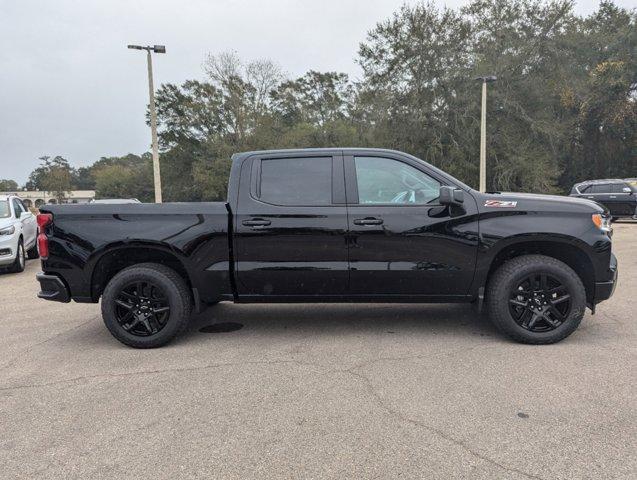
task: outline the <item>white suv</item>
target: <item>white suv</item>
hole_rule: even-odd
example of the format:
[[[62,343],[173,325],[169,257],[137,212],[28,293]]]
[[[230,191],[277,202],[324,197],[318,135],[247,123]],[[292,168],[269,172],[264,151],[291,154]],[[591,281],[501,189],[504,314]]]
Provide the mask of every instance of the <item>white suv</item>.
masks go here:
[[[36,218],[24,205],[19,197],[11,195],[1,195],[0,200],[0,268],[8,267],[13,272],[22,272],[25,267],[26,255],[30,258],[37,258],[38,254],[36,241],[37,237],[37,223]]]

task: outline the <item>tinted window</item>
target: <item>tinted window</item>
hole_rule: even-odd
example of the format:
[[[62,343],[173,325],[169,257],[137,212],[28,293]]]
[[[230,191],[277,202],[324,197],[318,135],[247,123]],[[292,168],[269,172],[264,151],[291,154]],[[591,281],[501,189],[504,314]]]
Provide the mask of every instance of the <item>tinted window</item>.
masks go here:
[[[265,202],[280,205],[329,205],[332,201],[331,179],[332,175],[332,158],[328,157],[299,158],[269,159],[261,161],[260,199]]]
[[[591,186],[589,185],[586,185],[578,187],[579,192],[582,193],[591,193]]]
[[[17,199],[14,198],[12,201],[14,210],[14,214],[16,217],[23,211],[22,207],[20,203]]]
[[[596,185],[592,185],[590,189],[587,193],[598,193],[596,194],[603,193],[609,193],[610,189],[610,185],[608,184],[594,184]]]
[[[611,193],[625,193],[627,192],[624,192],[624,188],[629,188],[627,184],[621,183],[611,184]]]
[[[424,204],[431,203],[439,197],[440,183],[421,171],[403,162],[391,159],[374,157],[355,157],[355,163],[359,200],[359,204]]]

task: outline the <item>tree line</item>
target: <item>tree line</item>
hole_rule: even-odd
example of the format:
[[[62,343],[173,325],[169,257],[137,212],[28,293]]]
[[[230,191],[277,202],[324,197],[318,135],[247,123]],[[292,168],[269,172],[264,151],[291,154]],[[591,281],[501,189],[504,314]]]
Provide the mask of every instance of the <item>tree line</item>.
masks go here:
[[[392,17],[377,24],[360,44],[356,61],[362,69],[361,79],[351,80],[345,73],[312,71],[290,80],[273,60],[244,61],[233,52],[209,55],[204,63],[205,81],[189,80],[180,85],[163,83],[156,93],[164,200],[171,201],[224,200],[232,152],[276,148],[351,146],[390,148],[405,151],[437,166],[472,186],[477,186],[480,127],[480,84],[475,77],[496,74],[498,81],[489,85],[487,141],[488,189],[564,194],[577,181],[592,178],[637,176],[637,13],[603,0],[590,16],[577,16],[570,0],[475,0],[460,9],[438,8],[432,2],[401,7]],[[150,154],[100,159],[91,166],[73,170],[65,159],[44,157],[42,165],[30,175],[28,186],[40,187],[52,178],[65,178],[65,186],[96,189],[99,196],[152,199],[152,171]]]

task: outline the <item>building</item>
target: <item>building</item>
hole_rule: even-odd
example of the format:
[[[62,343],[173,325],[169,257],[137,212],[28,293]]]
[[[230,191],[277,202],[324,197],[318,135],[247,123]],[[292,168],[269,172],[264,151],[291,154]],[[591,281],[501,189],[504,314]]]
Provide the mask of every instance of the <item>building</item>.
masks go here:
[[[18,196],[22,199],[25,206],[32,208],[39,208],[42,204],[49,203],[58,203],[54,192],[18,190],[19,191],[12,191],[0,192],[0,195],[14,195]],[[86,203],[95,198],[96,192],[93,190],[75,190],[65,192],[65,197],[61,203]]]

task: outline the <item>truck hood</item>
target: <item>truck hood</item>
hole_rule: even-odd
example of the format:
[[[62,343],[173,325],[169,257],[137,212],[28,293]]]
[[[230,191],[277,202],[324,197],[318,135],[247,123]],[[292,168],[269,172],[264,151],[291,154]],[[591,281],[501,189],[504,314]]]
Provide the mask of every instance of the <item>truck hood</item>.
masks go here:
[[[570,213],[608,213],[607,209],[601,205],[593,201],[586,199],[565,196],[508,192],[499,192],[497,193],[488,193],[482,194],[477,198],[480,210],[485,211],[490,211],[498,209],[525,210],[523,211],[548,211]]]

